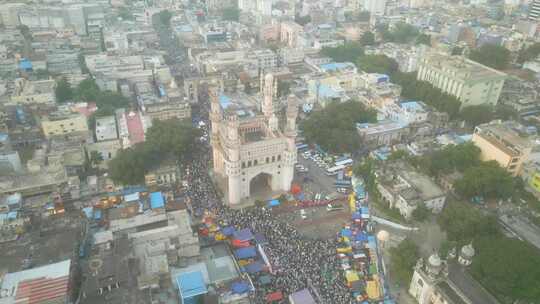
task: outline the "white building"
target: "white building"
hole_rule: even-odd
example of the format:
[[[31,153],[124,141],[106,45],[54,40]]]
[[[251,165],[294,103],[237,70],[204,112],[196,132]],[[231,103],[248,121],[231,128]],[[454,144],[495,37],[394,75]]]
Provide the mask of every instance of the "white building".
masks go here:
[[[368,11],[373,15],[384,15],[385,13],[386,8],[387,0],[364,0],[363,7],[364,10]]]
[[[390,104],[384,107],[384,111],[388,118],[394,121],[398,121],[407,125],[415,123],[421,123],[427,121],[428,117],[428,113],[422,104],[418,102],[414,101],[407,101],[394,104]]]
[[[117,139],[118,137],[116,122],[115,116],[111,115],[112,116],[108,116],[96,118],[95,124],[95,133],[97,141],[104,141],[108,140]]]

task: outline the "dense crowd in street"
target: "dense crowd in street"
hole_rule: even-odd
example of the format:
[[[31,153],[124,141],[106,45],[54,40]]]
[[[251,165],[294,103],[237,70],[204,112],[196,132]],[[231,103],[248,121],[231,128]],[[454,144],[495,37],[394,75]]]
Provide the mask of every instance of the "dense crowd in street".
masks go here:
[[[340,267],[336,257],[336,246],[335,241],[306,239],[290,224],[281,222],[273,217],[270,210],[261,208],[253,208],[237,210],[229,208],[223,204],[209,175],[209,166],[212,154],[208,144],[198,146],[194,157],[186,167],[186,176],[189,186],[188,193],[194,213],[199,217],[204,211],[208,211],[215,215],[218,220],[234,226],[238,229],[249,228],[255,233],[262,233],[266,238],[269,244],[265,248],[268,257],[275,273],[270,284],[262,286],[257,280],[258,274],[253,275],[252,279],[256,287],[254,298],[256,303],[266,303],[265,295],[275,291],[281,291],[286,295],[305,288],[309,288],[312,294],[320,299],[322,303],[344,304],[353,302],[351,295],[347,287],[343,285],[340,276]],[[201,127],[208,134],[208,120],[204,116],[200,118],[207,124]],[[203,109],[200,114],[207,115],[207,111]]]

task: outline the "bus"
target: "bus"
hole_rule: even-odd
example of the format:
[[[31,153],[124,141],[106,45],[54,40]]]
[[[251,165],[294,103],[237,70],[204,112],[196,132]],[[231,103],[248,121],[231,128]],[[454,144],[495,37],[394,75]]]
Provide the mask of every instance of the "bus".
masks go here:
[[[340,161],[335,162],[335,166],[343,165],[344,166],[352,165],[353,164],[353,160],[350,158],[345,159]]]
[[[337,175],[339,171],[344,169],[346,167],[343,165],[339,165],[337,166],[332,167],[328,169],[327,168],[326,174],[329,176]]]
[[[296,147],[298,151],[304,150],[310,147],[308,146],[310,145],[306,144],[298,143],[300,144],[296,144]]]
[[[346,180],[343,180],[339,181],[335,181],[335,183],[334,183],[336,187],[351,187],[351,181]]]

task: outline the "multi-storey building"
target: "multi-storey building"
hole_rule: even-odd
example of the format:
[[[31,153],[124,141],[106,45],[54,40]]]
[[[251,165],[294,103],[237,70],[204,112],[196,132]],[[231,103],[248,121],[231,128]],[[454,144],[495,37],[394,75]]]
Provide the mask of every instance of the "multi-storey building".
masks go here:
[[[454,96],[461,101],[463,107],[483,104],[492,105],[496,105],[507,75],[506,74],[473,61],[461,56],[450,56],[436,53],[432,53],[420,60],[417,79],[423,81],[427,81],[444,92]]]
[[[472,140],[481,150],[481,159],[485,161],[495,160],[502,167],[515,176],[521,172],[523,164],[528,160],[532,151],[532,143],[507,125],[497,122],[483,124],[476,127],[473,135]]]
[[[20,78],[15,80],[15,86],[12,94],[10,99],[11,99],[9,104],[15,105],[32,104],[53,104],[56,100],[55,91],[54,93],[55,85],[55,80],[48,80],[30,81],[24,78]]]
[[[52,113],[41,120],[41,126],[43,133],[45,137],[49,138],[53,136],[64,135],[75,132],[88,132],[88,127],[86,117],[80,114],[66,113]]]

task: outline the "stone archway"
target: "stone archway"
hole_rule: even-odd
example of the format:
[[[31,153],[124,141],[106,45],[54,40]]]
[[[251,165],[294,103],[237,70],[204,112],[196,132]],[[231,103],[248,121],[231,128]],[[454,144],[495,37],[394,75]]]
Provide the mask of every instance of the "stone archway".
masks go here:
[[[272,194],[272,175],[264,172],[261,172],[252,178],[249,183],[249,197],[253,199],[258,199],[265,200],[269,199]]]

